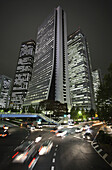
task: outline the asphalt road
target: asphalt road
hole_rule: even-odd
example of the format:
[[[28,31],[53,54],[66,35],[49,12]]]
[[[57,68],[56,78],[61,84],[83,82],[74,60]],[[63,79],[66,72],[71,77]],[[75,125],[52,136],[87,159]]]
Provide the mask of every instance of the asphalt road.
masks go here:
[[[25,170],[24,163],[22,166],[19,164],[16,169],[15,167],[11,162],[11,158],[14,153],[14,149],[19,145],[26,140],[35,140],[35,138],[41,134],[42,138],[42,139],[37,145],[37,149],[38,149],[42,142],[50,138],[53,142],[53,146],[51,150],[48,154],[40,156],[34,168],[32,169],[37,170],[110,170],[111,168],[95,151],[92,147],[91,145],[91,141],[87,141],[82,138],[82,133],[77,133],[68,135],[64,138],[56,137],[54,133],[50,133],[50,130],[44,129],[43,131],[39,130],[29,133],[26,128],[12,127],[10,128],[11,134],[11,135],[6,138],[4,138],[0,139],[0,170],[9,170],[7,169],[14,170],[21,170]],[[99,127],[98,125],[98,127],[94,127],[93,129],[94,137]]]

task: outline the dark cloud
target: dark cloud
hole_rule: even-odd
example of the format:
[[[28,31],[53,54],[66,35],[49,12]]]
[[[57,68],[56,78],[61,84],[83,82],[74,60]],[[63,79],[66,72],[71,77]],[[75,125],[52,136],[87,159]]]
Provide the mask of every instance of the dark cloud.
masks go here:
[[[93,69],[100,68],[103,74],[105,74],[109,65],[112,61],[111,52],[111,40],[112,20],[111,22],[112,12],[111,7],[112,3],[111,0],[71,0],[59,0],[61,1],[53,0],[23,0],[0,0],[0,39],[1,37],[0,46],[0,74],[5,74],[13,79],[15,71],[21,43],[27,40],[33,39],[36,40],[36,37],[38,26],[41,25],[44,20],[49,14],[53,9],[59,5],[64,9],[67,15],[68,36],[69,35],[80,27],[87,38],[89,45],[92,64]]]

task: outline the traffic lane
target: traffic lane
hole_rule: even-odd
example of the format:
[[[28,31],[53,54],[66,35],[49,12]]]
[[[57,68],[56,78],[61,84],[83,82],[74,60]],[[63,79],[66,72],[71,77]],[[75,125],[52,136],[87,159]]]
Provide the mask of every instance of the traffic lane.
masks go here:
[[[36,144],[36,149],[39,150],[40,145],[41,147],[42,142],[44,142],[44,141],[49,139],[53,137],[55,135],[51,133],[48,132],[50,131],[46,131],[36,130],[28,133],[30,133],[30,135],[26,138],[28,139],[26,139],[24,135],[23,134],[24,137],[21,143],[23,143],[27,140],[32,140],[35,141],[36,137],[41,136],[42,136],[42,140]],[[17,164],[18,163],[12,163],[12,160],[10,155],[10,160],[11,158],[10,162],[8,162],[4,169],[6,170],[7,169],[10,167],[11,170],[16,169],[22,169],[20,170],[24,169],[23,170],[28,168],[28,165],[29,161],[27,162],[26,160],[25,164],[21,163]],[[20,143],[15,147],[15,148],[20,145]],[[15,135],[19,136],[21,135],[18,135],[18,133]],[[14,150],[12,155],[14,155],[15,151],[14,153]],[[11,151],[10,154],[11,156]],[[22,127],[21,129],[23,129]]]
[[[12,127],[11,129],[10,127],[11,133],[11,135],[4,138],[0,138],[0,169],[8,165],[14,152],[14,150],[17,146],[21,144],[21,143],[24,139],[25,137],[27,140],[28,135],[28,131],[24,128]]]
[[[110,170],[111,168],[94,150],[91,146],[91,144],[86,141],[82,139],[78,139],[68,136],[70,137],[65,137],[59,144],[59,146],[57,152],[57,156],[55,162],[55,169],[58,170],[72,170],[76,169],[81,170],[91,170],[89,169],[98,170]]]
[[[4,120],[0,120],[0,127],[3,127],[3,125],[8,125],[6,126],[11,127],[18,126],[14,124]]]

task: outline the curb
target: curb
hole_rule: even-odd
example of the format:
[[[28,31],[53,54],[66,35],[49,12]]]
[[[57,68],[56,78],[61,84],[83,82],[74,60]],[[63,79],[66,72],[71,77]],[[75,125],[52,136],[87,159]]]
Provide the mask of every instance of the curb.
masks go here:
[[[100,149],[100,145],[97,143],[96,138],[99,132],[99,131],[98,131],[94,139],[91,143],[91,145],[94,149],[100,156],[100,158],[101,156],[103,160],[104,159],[107,164],[111,167],[112,167],[112,157],[110,157],[106,152],[105,153],[101,147]],[[98,129],[100,130],[102,128]]]

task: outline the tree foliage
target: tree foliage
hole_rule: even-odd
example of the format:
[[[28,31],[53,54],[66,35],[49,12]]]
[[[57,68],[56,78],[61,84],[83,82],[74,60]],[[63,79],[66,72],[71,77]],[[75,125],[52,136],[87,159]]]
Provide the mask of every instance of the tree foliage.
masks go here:
[[[112,119],[112,63],[111,63],[108,69],[108,73],[106,74],[105,75],[103,81],[100,86],[97,94],[97,111],[100,119],[109,120],[107,119]]]

